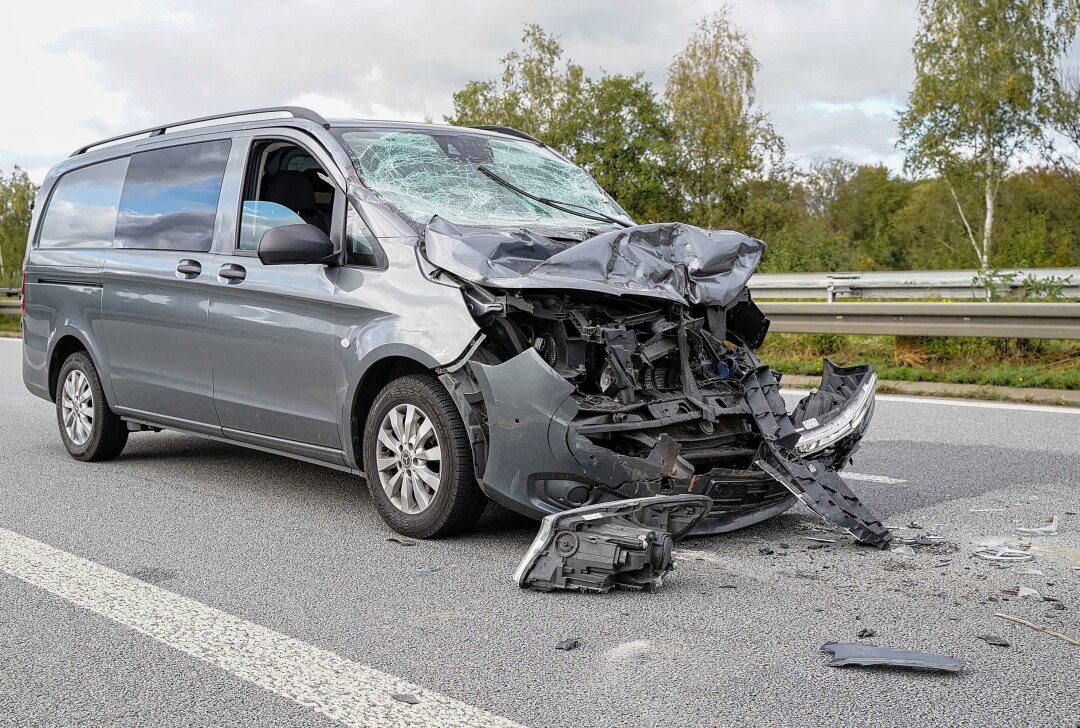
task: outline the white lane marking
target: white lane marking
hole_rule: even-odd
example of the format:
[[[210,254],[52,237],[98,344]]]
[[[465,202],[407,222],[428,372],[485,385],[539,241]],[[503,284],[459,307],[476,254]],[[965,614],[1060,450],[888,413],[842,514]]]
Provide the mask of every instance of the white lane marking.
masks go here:
[[[867,474],[845,471],[841,471],[840,476],[845,479],[851,480],[871,482],[887,484],[900,484],[908,482],[903,479],[899,479],[886,476]]]
[[[502,728],[522,728],[518,724],[407,681],[295,639],[8,530],[0,529],[0,570],[84,608],[123,625],[348,726],[422,726],[443,727],[496,726]],[[420,702],[414,706],[394,699],[392,694],[416,695]]]
[[[1080,408],[1061,405],[1048,405],[978,400],[967,400],[917,396],[885,394],[877,395],[877,399],[883,399],[887,401],[913,403],[928,403],[972,408],[993,409],[1000,409],[1080,415]]]
[[[1080,415],[1080,408],[1062,405],[1047,405],[979,400],[971,400],[925,396],[900,395],[890,394],[877,394],[875,398],[879,401],[901,402],[930,405],[942,405],[973,408],[994,409],[1004,409],[1025,411]],[[810,393],[809,389],[783,388],[780,393],[801,397]]]

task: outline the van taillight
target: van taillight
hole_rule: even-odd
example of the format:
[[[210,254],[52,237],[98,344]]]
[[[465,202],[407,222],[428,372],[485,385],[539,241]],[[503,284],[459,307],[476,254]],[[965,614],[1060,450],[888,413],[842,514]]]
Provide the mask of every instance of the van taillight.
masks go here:
[[[26,273],[25,264],[23,264],[20,291],[20,310],[21,316],[25,317],[26,313]]]

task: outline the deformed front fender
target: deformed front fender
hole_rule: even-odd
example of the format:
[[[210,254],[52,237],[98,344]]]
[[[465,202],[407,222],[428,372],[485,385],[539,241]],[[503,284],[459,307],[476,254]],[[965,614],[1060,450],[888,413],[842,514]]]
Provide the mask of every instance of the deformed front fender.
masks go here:
[[[632,495],[654,495],[662,477],[688,477],[693,468],[678,455],[678,445],[670,437],[663,436],[646,459],[619,454],[596,445],[575,432],[571,424],[579,409],[571,396],[575,388],[546,363],[534,349],[529,349],[499,365],[486,365],[473,361],[468,365],[481,391],[487,422],[487,459],[477,477],[482,489],[492,499],[516,511],[538,518],[571,508]]]

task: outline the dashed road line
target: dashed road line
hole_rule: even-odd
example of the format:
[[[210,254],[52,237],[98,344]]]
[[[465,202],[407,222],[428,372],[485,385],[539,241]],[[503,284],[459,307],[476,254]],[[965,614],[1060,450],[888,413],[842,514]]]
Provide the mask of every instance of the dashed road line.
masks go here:
[[[94,612],[345,725],[359,727],[463,727],[523,728],[512,721],[264,627],[11,531],[0,529],[0,571],[43,589],[79,607]],[[417,704],[400,701],[402,694],[416,696]]]
[[[886,476],[860,473],[845,471],[841,471],[840,475],[845,479],[859,481],[872,482],[886,484],[900,484],[908,482],[904,479],[893,478]]]

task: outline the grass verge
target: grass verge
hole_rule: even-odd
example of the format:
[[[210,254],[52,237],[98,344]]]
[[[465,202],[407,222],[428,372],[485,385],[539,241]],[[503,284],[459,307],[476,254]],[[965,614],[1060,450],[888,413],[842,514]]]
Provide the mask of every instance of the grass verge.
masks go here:
[[[842,366],[865,363],[872,365],[882,380],[891,380],[1080,390],[1080,341],[1009,339],[909,337],[805,334],[770,334],[759,352],[762,362],[779,371],[808,375],[820,375],[822,356]]]

